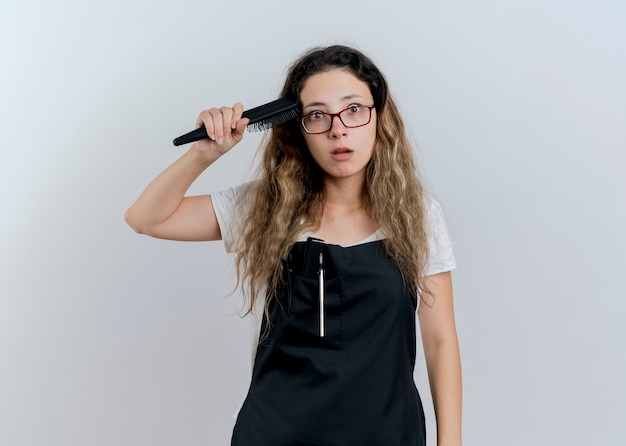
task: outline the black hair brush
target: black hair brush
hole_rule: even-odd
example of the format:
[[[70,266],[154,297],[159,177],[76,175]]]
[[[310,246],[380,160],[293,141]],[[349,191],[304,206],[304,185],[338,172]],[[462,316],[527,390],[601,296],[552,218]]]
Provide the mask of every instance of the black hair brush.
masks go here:
[[[274,126],[282,124],[299,117],[299,106],[298,101],[286,97],[281,98],[260,106],[244,111],[241,117],[250,119],[247,129],[250,131],[260,131],[268,129]],[[203,139],[208,138],[206,128],[203,126],[174,139],[173,144],[178,146]]]

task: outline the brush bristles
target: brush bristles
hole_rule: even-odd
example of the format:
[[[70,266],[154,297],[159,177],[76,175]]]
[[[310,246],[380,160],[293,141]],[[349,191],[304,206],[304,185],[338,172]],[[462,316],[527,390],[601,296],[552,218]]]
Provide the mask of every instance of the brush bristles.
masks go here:
[[[267,130],[277,125],[283,124],[291,120],[298,118],[299,114],[298,109],[292,109],[269,117],[257,122],[249,124],[247,127],[248,131],[254,132]]]

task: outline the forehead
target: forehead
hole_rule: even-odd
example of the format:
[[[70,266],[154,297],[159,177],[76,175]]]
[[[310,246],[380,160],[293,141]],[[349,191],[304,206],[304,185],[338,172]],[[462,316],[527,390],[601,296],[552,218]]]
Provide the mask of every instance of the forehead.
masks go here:
[[[330,105],[341,104],[351,99],[359,99],[367,101],[372,101],[373,99],[368,85],[350,72],[342,69],[334,69],[313,75],[306,80],[300,94],[300,99],[304,108],[314,105]]]

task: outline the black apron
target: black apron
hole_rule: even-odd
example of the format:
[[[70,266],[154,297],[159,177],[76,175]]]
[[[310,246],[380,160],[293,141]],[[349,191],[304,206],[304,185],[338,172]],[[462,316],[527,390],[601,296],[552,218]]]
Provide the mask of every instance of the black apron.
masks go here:
[[[236,422],[231,445],[236,446],[426,446],[423,408],[413,378],[416,333],[415,316],[417,300],[406,285],[396,264],[384,251],[382,240],[349,247],[325,244],[318,240],[310,238],[294,245],[285,261],[285,278],[270,309],[271,325],[268,337],[260,342],[257,350],[250,389]],[[261,333],[267,328],[264,321]]]

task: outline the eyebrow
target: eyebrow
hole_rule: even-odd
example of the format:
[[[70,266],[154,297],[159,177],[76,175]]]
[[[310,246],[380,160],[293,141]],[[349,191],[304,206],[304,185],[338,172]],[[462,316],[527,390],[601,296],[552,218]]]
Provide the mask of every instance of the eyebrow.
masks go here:
[[[305,105],[303,105],[303,109],[310,108],[308,107],[326,106],[327,104],[323,102],[315,101],[317,102],[312,102],[308,103]],[[344,101],[357,98],[365,99],[364,98],[364,97],[360,95],[356,94],[352,94],[343,97],[339,100]]]

